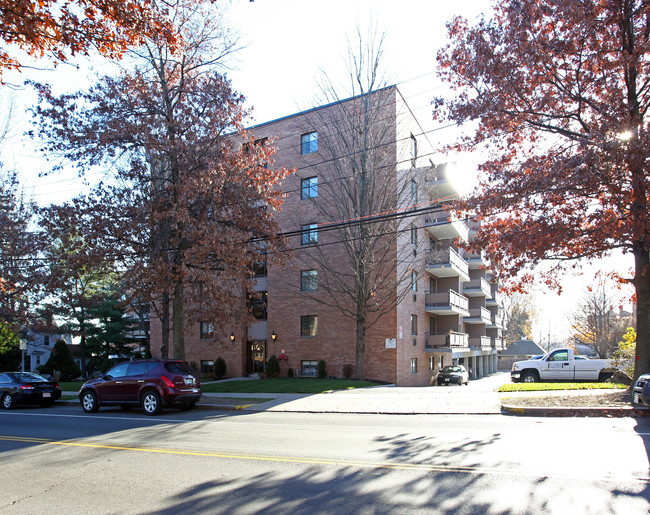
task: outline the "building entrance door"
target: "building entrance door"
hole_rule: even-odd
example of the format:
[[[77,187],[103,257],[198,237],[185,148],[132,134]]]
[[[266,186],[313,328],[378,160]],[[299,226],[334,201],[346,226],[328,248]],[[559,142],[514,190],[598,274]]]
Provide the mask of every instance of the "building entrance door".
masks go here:
[[[246,363],[247,373],[257,373],[263,371],[266,360],[266,340],[249,340],[247,347]]]

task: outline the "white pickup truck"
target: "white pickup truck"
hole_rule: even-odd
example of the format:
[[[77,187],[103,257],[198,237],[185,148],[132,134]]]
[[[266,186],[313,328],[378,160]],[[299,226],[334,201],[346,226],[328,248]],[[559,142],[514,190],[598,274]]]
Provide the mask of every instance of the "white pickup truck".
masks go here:
[[[511,378],[513,382],[563,381],[583,380],[598,381],[603,381],[611,377],[615,370],[607,359],[589,359],[575,355],[572,348],[561,348],[550,352],[539,359],[518,362],[514,363],[511,372]]]

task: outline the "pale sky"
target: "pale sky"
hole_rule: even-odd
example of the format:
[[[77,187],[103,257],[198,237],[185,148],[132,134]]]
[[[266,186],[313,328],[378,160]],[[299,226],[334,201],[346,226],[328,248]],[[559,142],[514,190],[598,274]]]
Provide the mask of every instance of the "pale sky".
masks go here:
[[[346,47],[346,37],[353,39],[357,22],[363,27],[374,18],[380,31],[386,30],[386,69],[425,130],[433,128],[430,102],[433,97],[444,92],[435,75],[435,53],[446,41],[445,23],[456,14],[475,19],[490,3],[486,0],[458,0],[451,2],[436,0],[320,0],[232,0],[230,14],[231,23],[238,28],[246,48],[237,55],[236,68],[228,72],[235,89],[245,95],[249,106],[254,107],[254,121],[258,123],[281,117],[312,107],[317,96],[316,80],[324,69],[332,82],[344,84],[346,76],[343,57]],[[26,188],[39,204],[61,203],[86,189],[73,173],[38,178],[38,172],[47,170],[48,164],[34,154],[35,143],[20,135],[29,122],[24,110],[35,98],[25,90],[12,92],[4,88],[1,105],[7,106],[9,96],[13,96],[14,110],[12,117],[14,128],[12,141],[2,149],[2,159],[7,167],[14,167],[20,171]],[[566,279],[565,294],[561,297],[536,295],[541,318],[533,336],[537,342],[541,333],[547,338],[550,320],[552,340],[565,337],[568,328],[567,314],[584,292],[585,279]],[[95,73],[104,74],[111,67],[98,61],[78,60],[80,69],[67,65],[44,71],[25,70],[14,82],[19,83],[26,79],[52,82],[58,91],[73,90],[89,85]],[[432,144],[454,138],[454,128],[430,133]],[[461,167],[472,175],[475,158],[460,159]],[[620,258],[607,264],[618,268],[631,265],[631,260]]]

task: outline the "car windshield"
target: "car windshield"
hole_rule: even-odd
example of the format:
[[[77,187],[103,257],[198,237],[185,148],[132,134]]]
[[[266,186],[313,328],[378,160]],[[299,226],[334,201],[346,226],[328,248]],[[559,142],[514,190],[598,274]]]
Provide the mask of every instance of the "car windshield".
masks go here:
[[[169,362],[165,364],[165,368],[171,373],[181,375],[193,375],[194,373],[192,369],[187,362]]]
[[[443,368],[442,372],[445,373],[451,373],[453,372],[458,373],[462,372],[462,369],[458,366],[447,366]]]
[[[47,382],[47,379],[39,375],[31,373],[14,373],[13,376],[17,381],[22,382]]]

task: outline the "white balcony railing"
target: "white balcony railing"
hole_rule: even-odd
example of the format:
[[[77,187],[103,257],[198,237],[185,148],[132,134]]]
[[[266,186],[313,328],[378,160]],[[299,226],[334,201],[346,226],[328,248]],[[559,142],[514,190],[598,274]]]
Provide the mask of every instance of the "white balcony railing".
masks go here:
[[[451,331],[445,332],[441,331],[440,332],[428,333],[430,332],[425,333],[425,348],[467,348],[469,345],[469,339],[468,334]]]
[[[478,336],[476,337],[469,337],[469,343],[470,347],[474,347],[484,349],[488,349],[492,347],[492,341],[490,337],[486,336]]]
[[[491,286],[487,280],[483,278],[475,279],[463,283],[462,286],[463,294],[467,296],[476,296],[491,297]]]
[[[458,293],[452,290],[440,293],[425,293],[425,304],[427,308],[447,308],[451,310],[458,311],[469,312],[469,299]]]
[[[438,250],[431,250],[427,251],[425,257],[426,269],[433,275],[437,277],[454,277],[458,276],[469,279],[469,266],[466,260],[452,247],[446,247]]]

